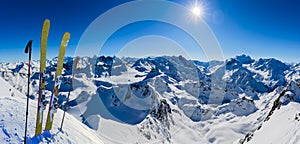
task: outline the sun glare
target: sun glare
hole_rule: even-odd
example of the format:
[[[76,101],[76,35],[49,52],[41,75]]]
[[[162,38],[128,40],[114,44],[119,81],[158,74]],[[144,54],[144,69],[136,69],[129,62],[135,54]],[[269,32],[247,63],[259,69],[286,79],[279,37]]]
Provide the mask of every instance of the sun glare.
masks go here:
[[[197,1],[196,0],[190,8],[191,14],[192,12],[193,17],[198,18],[203,18],[203,17],[205,13],[205,7],[203,3]]]
[[[196,7],[192,8],[192,13],[197,16],[200,16],[201,14],[201,12],[200,7],[194,6]]]

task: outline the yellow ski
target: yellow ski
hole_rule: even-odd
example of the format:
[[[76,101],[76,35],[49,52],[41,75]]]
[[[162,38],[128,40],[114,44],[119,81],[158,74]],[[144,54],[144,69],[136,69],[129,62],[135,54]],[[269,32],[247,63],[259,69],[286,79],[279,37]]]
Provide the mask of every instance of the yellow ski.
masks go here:
[[[63,65],[66,48],[70,39],[70,33],[66,32],[64,35],[60,45],[60,48],[57,62],[57,66],[55,75],[54,80],[54,86],[50,101],[49,109],[48,113],[47,118],[45,129],[46,130],[51,130],[52,128],[53,120],[55,112],[56,113],[58,106],[57,102],[58,100],[58,96],[61,80],[62,82],[62,76],[61,76],[63,68]]]
[[[45,104],[47,103],[44,103],[45,99],[45,78],[46,60],[46,49],[48,37],[48,35],[50,27],[50,22],[47,18],[44,22],[42,30],[40,46],[40,69],[39,80],[39,84],[38,103],[37,110],[36,125],[35,136],[38,136],[42,131],[43,113],[44,110],[46,105]]]

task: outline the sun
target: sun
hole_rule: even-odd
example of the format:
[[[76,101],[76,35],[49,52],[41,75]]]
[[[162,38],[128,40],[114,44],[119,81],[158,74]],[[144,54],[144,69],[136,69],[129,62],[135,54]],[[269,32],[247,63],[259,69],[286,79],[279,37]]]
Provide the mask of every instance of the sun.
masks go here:
[[[197,16],[201,16],[202,12],[202,11],[199,6],[194,6],[196,7],[193,7],[191,11],[192,11],[193,14]]]
[[[203,3],[196,1],[195,1],[190,8],[191,14],[194,16],[192,17],[199,18],[203,18],[205,13],[205,7]]]

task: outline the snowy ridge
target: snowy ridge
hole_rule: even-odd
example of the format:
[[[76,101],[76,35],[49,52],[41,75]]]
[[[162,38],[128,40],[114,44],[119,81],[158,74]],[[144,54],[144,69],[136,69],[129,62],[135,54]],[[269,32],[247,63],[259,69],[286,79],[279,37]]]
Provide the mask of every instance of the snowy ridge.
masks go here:
[[[272,108],[273,103],[288,83],[294,85],[289,88],[290,101],[300,102],[297,96],[297,82],[300,78],[300,64],[287,64],[272,58],[255,60],[248,56],[242,55],[222,62],[217,61],[203,62],[188,60],[181,56],[150,57],[138,59],[134,58],[100,57],[84,57],[80,59],[74,83],[74,90],[71,95],[70,107],[67,112],[86,125],[103,138],[104,143],[195,143],[235,143],[260,127]],[[27,65],[23,62],[12,64],[0,64],[1,76],[19,91],[25,93],[26,76],[21,74],[27,71]],[[63,77],[63,82],[59,99],[59,103],[65,101],[67,92],[70,88],[70,78],[72,70],[73,58],[65,58]],[[47,72],[48,76],[46,88],[48,98],[53,84],[53,79],[56,63],[56,59],[47,62]],[[30,95],[33,100],[36,96],[38,80],[38,74],[33,72]],[[32,71],[38,72],[38,62],[33,62]]]

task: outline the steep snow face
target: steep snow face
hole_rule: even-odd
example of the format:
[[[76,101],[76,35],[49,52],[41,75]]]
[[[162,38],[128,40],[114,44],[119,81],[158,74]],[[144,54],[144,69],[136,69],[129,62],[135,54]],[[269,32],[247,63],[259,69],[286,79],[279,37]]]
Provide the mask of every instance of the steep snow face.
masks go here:
[[[241,138],[246,134],[258,128],[268,113],[271,104],[275,97],[281,93],[283,86],[296,78],[299,70],[299,65],[289,65],[274,59],[261,59],[257,61],[246,55],[241,55],[223,62],[215,61],[203,62],[188,60],[181,56],[150,57],[141,59],[109,57],[84,57],[80,59],[74,82],[74,89],[71,94],[70,107],[67,112],[89,127],[104,139],[104,143],[148,143],[152,142],[179,143],[231,143]],[[0,75],[19,90],[25,93],[26,76],[18,73],[26,72],[28,68],[23,62],[15,64],[1,64],[0,68],[4,71]],[[66,58],[64,65],[63,81],[59,98],[59,103],[65,102],[67,93],[71,88],[70,84],[73,60],[72,58]],[[47,98],[51,93],[56,63],[56,58],[51,61],[47,61]],[[30,94],[32,99],[36,98],[38,79],[38,62],[33,62],[32,69],[33,73]],[[296,82],[290,90],[291,98],[294,93],[298,93]]]
[[[26,96],[15,89],[6,82],[0,77],[0,139],[0,144],[11,143],[23,143],[24,141],[25,112],[26,104]],[[27,143],[37,144],[38,143],[53,143],[57,144],[72,143],[79,143],[77,144],[86,143],[102,143],[100,137],[97,136],[95,132],[91,131],[89,128],[78,121],[72,116],[66,113],[65,123],[63,128],[63,132],[59,131],[58,128],[60,125],[60,121],[62,117],[62,111],[58,109],[58,112],[54,121],[53,129],[51,133],[45,132],[38,137],[34,137],[35,125],[35,120],[36,108],[37,102],[30,100],[29,111]]]
[[[282,106],[279,110],[275,111],[271,118],[261,126],[261,128],[255,132],[252,138],[248,143],[251,144],[265,143],[280,144],[289,144],[287,143],[295,144],[300,143],[300,112],[299,114],[300,104],[298,103],[293,102],[286,106]]]

